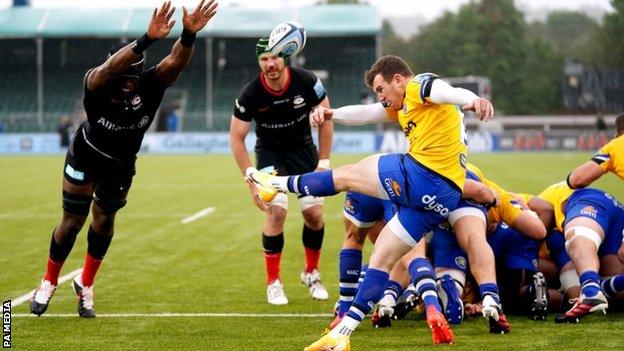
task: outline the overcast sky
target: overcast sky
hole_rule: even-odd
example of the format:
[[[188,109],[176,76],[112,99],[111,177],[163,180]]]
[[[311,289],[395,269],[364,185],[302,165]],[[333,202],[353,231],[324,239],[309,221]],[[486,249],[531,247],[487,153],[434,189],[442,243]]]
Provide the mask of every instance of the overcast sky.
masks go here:
[[[425,18],[429,21],[436,18],[446,10],[455,11],[463,4],[467,3],[471,0],[365,0],[378,7],[383,16],[412,16],[417,15]],[[33,7],[153,7],[163,2],[158,0],[106,0],[102,1],[84,0],[30,0]],[[588,7],[596,8],[611,12],[610,0],[514,0],[520,9],[543,9],[550,10],[555,9],[578,10]],[[319,1],[317,0],[218,0],[221,6],[230,6],[235,5],[253,8],[278,8],[284,6],[305,6]],[[192,7],[200,0],[172,0],[174,5]],[[0,0],[0,7],[10,6],[13,0]]]

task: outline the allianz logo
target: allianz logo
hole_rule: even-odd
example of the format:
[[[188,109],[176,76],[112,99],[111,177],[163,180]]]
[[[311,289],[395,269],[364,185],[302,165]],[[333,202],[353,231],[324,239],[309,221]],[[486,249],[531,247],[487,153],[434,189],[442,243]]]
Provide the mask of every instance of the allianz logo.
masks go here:
[[[424,209],[430,210],[436,212],[445,217],[447,217],[450,211],[449,209],[442,204],[441,204],[436,201],[437,197],[436,195],[431,196],[433,195],[425,194],[421,199],[422,203],[425,205]]]

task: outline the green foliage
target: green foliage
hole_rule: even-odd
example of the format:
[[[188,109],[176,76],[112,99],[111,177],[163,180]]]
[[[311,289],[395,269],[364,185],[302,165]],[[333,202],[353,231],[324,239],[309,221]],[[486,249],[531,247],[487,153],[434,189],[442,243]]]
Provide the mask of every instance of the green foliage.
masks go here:
[[[424,29],[409,41],[406,58],[415,71],[431,71],[447,76],[481,75],[489,77],[492,84],[493,98],[496,108],[508,114],[530,114],[545,113],[558,108],[560,99],[559,88],[559,80],[562,64],[550,47],[544,41],[532,38],[522,14],[515,6],[512,0],[483,0],[479,2],[474,1],[460,8],[457,14],[447,13]]]
[[[616,10],[614,13],[606,14],[603,19],[603,25],[600,30],[593,32],[591,49],[594,54],[587,57],[587,62],[597,67],[613,69],[624,70],[624,0],[611,0],[612,7]]]
[[[592,55],[590,47],[591,47],[592,38],[600,28],[599,24],[594,20],[588,16],[580,12],[572,11],[557,11],[550,13],[545,23],[539,22],[532,22],[529,27],[533,37],[545,39],[551,45],[553,50],[561,57],[577,61],[584,61]]]

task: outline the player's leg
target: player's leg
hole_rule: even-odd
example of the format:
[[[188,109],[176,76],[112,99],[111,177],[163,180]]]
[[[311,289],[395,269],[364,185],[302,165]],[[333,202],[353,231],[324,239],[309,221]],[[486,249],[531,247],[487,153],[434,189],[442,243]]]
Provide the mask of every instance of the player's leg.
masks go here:
[[[577,303],[560,318],[555,319],[559,322],[578,322],[579,318],[597,310],[604,311],[608,306],[606,298],[600,288],[600,277],[598,273],[599,265],[598,250],[604,238],[604,232],[602,227],[596,220],[582,216],[575,216],[566,221],[564,228],[564,233],[566,241],[566,250],[579,275],[581,287],[581,294]],[[574,208],[579,206],[568,203],[569,213],[576,215]]]
[[[308,287],[311,295],[314,299],[327,300],[329,296],[327,291],[321,282],[321,276],[318,268],[324,234],[323,209],[323,197],[304,196],[299,199],[304,220],[304,224],[302,232],[302,240],[304,248],[306,261],[304,270],[301,274],[301,282]]]
[[[382,297],[378,303],[371,319],[373,326],[380,328],[391,326],[391,318],[399,319],[395,315],[395,309],[399,297],[410,282],[409,265],[414,258],[424,256],[426,244],[424,240],[420,240],[415,248],[413,248],[396,263],[390,272],[389,281]],[[401,319],[408,311],[401,311],[402,314]]]
[[[600,271],[601,275],[608,278],[601,281],[601,288],[606,297],[610,299],[618,297],[624,298],[624,276],[624,263],[619,258],[617,254],[609,254],[601,257],[601,269]]]
[[[267,291],[267,302],[274,305],[283,305],[289,302],[284,292],[283,285],[280,278],[280,267],[282,251],[284,246],[284,236],[283,229],[287,213],[288,201],[287,195],[283,193],[279,193],[273,200],[267,204],[266,218],[262,232],[262,241],[265,263]]]
[[[482,211],[473,207],[463,207],[452,212],[449,218],[460,246],[466,253],[468,257],[471,272],[479,286],[479,290],[482,298],[482,314],[490,322],[490,332],[495,333],[506,333],[510,331],[510,326],[503,313],[500,302],[499,291],[496,279],[495,262],[493,251],[486,239],[486,226],[485,217]]]
[[[364,243],[367,237],[374,243],[385,223],[382,221],[384,217],[384,207],[380,200],[358,193],[350,192],[346,192],[343,210],[344,236],[343,245],[339,255],[339,293],[340,297],[336,317],[329,327],[333,327],[338,323],[347,312],[357,292],[357,288],[362,275],[362,251]]]
[[[75,278],[72,285],[79,299],[78,304],[78,313],[81,317],[88,318],[95,317],[93,288],[96,274],[110,246],[114,233],[114,224],[117,211],[124,207],[127,202],[127,194],[131,186],[134,173],[134,162],[121,165],[115,164],[111,169],[95,187],[95,200],[92,209],[92,219],[87,236],[87,250],[84,261],[82,274]]]
[[[93,184],[78,185],[70,183],[67,179],[63,179],[63,214],[60,223],[54,228],[51,239],[45,274],[39,287],[35,292],[30,307],[32,313],[39,315],[43,314],[46,310],[58,283],[58,278],[64,262],[70,253],[73,247],[77,236],[85,222],[91,205],[93,189]]]
[[[312,172],[299,175],[287,176],[273,176],[258,171],[248,175],[258,186],[259,192],[264,191],[264,189],[275,189],[287,192],[295,193],[300,195],[331,196],[343,191],[351,191],[382,199],[388,199],[387,194],[381,188],[379,183],[378,166],[380,155],[374,155],[366,158],[355,164],[344,165],[333,170],[317,172]]]

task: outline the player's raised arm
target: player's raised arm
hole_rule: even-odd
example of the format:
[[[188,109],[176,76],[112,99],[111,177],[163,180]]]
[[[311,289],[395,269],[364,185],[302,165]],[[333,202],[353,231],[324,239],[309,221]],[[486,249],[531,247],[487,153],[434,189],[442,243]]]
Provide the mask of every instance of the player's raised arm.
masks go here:
[[[190,13],[184,6],[182,19],[183,25],[183,30],[180,38],[175,43],[170,54],[167,56],[158,64],[156,73],[158,78],[166,85],[173,84],[190,61],[197,32],[204,28],[210,19],[215,15],[218,4],[215,0],[211,0],[204,5],[205,0],[202,0],[194,10]]]
[[[447,104],[460,105],[464,111],[474,111],[478,118],[483,121],[488,121],[494,117],[494,108],[490,101],[484,98],[478,96],[469,90],[461,88],[454,88],[447,83],[440,79],[435,79],[431,85],[430,100],[437,104]]]
[[[384,122],[388,121],[388,115],[382,103],[374,103],[376,104],[362,105],[351,105],[342,107],[335,109],[324,108],[320,107],[310,114],[310,122],[313,127],[319,126],[327,120],[333,120],[341,124],[348,125],[357,126],[366,124]]]
[[[169,33],[175,22],[170,20],[175,9],[171,7],[171,1],[163,3],[159,9],[154,9],[153,14],[146,33],[142,36],[111,55],[108,58],[103,64],[95,68],[88,74],[86,82],[86,88],[92,91],[97,90],[111,82],[133,65],[143,60],[143,51],[147,49],[152,43],[159,39],[165,38]]]

